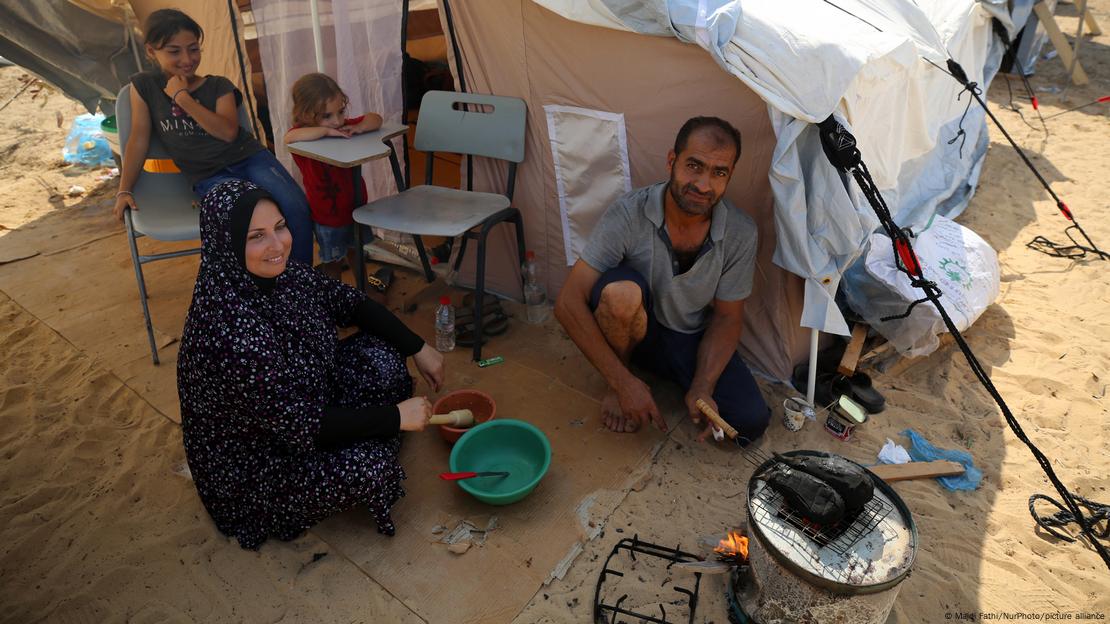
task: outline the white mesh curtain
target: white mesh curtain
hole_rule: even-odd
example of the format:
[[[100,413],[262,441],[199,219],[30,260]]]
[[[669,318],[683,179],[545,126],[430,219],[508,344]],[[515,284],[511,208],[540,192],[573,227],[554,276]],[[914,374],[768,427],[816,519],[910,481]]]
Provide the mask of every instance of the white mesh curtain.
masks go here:
[[[353,116],[366,112],[377,112],[388,122],[401,122],[401,2],[397,0],[318,0],[325,72],[335,78],[350,100],[349,113]],[[256,25],[278,158],[299,180],[299,174],[281,139],[292,124],[291,86],[301,76],[316,70],[309,0],[253,0],[252,7]],[[370,200],[397,192],[387,159],[380,159],[363,166]]]

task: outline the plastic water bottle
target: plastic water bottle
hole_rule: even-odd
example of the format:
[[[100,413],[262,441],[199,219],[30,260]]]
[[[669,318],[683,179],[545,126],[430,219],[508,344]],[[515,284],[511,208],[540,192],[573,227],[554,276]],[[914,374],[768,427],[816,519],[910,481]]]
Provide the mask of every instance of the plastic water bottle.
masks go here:
[[[450,297],[445,295],[441,297],[435,313],[436,349],[441,352],[449,352],[454,350],[455,346],[455,312],[451,302]]]
[[[527,322],[531,324],[541,324],[547,320],[549,314],[544,287],[538,282],[538,266],[535,260],[535,255],[533,251],[527,251],[522,269],[525,284],[524,288]]]

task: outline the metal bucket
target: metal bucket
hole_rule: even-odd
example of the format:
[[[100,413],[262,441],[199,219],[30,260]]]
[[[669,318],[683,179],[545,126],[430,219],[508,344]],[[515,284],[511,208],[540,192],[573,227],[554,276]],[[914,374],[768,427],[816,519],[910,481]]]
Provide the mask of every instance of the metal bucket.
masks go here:
[[[901,499],[888,484],[871,473],[876,488],[873,508],[856,518],[851,526],[823,545],[826,535],[813,536],[797,529],[773,510],[773,497],[763,490],[765,483],[760,477],[776,460],[765,461],[754,473],[749,482],[747,505],[749,534],[749,573],[738,580],[736,599],[745,614],[758,624],[884,624],[894,604],[900,584],[910,572],[916,553],[918,537],[910,512]],[[785,455],[830,456],[816,451],[793,451]]]

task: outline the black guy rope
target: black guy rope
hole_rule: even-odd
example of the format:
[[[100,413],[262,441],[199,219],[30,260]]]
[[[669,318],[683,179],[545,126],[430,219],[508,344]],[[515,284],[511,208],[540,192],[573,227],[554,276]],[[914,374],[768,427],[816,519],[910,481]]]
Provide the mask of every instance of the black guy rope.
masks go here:
[[[926,57],[922,57],[925,61],[956,79],[983,109],[1056,203],[1058,210],[1072,224],[1065,228],[1065,233],[1074,244],[1070,246],[1058,245],[1042,237],[1035,238],[1027,247],[1057,257],[1080,258],[1090,252],[1104,260],[1110,260],[1110,254],[1099,249],[1075,218],[1071,210],[1059,197],[1002,125],[981,97],[981,92],[975,83],[969,81],[965,71],[945,49],[949,57],[947,61],[947,70]],[[876,25],[829,0],[821,0],[827,4],[880,32],[885,32]],[[1005,45],[1009,45],[1009,38],[998,21],[994,20],[994,31]],[[1072,235],[1071,230],[1077,231],[1088,245],[1078,244]],[[1040,116],[1039,106],[1034,96],[1034,107]],[[961,126],[957,138],[964,134]]]
[[[906,232],[898,228],[863,162],[852,135],[831,116],[819,125],[824,151],[834,166],[853,175],[878,216],[894,247],[897,268],[909,277],[912,285],[923,290],[926,297],[912,303],[903,315],[889,318],[907,317],[915,306],[925,301],[932,301],[975,374],[1001,409],[1010,428],[1029,449],[1066,503],[1066,508],[1047,496],[1037,494],[1030,498],[1030,511],[1037,523],[1056,535],[1060,535],[1046,528],[1033,508],[1034,500],[1047,499],[1062,510],[1053,517],[1064,523],[1075,522],[1110,569],[1110,554],[1098,540],[1092,527],[1099,522],[1098,512],[1090,520],[1085,518],[1075,500],[1087,501],[1071,494],[1057,477],[1046,456],[1030,441],[939,301],[941,293],[934,283],[925,279]],[[974,83],[970,83],[964,70],[949,54],[946,70],[927,58],[922,57],[933,66],[957,80],[973,96],[1055,201],[1059,210],[1073,224],[1065,229],[1065,234],[1073,241],[1073,246],[1061,246],[1039,236],[1026,246],[1059,257],[1080,258],[1090,251],[1103,259],[1110,259],[1110,255],[1098,249],[1075,219],[1069,208],[1056,194],[987,106]],[[884,32],[873,24],[828,0],[823,1],[879,31]],[[1005,45],[1009,45],[1009,38],[995,19],[994,29]],[[1081,246],[1072,235],[1071,230],[1079,231],[1091,247]],[[1025,82],[1031,96],[1033,92]]]
[[[831,116],[818,125],[824,150],[831,163],[839,170],[852,176],[860,187],[891,241],[898,270],[907,276],[913,286],[923,291],[925,297],[912,305],[928,300],[934,305],[963,354],[974,374],[1001,410],[1009,427],[1030,451],[1064,501],[1064,506],[1089,542],[1098,553],[1110,570],[1110,554],[1094,532],[1094,526],[1099,520],[1098,516],[1089,518],[1083,513],[1076,498],[1058,478],[1049,459],[1028,437],[940,301],[941,292],[935,283],[925,279],[922,268],[906,232],[897,226],[889,209],[873,181],[858,149],[854,137]],[[949,65],[963,74],[958,64],[950,60]]]
[[[1031,171],[1056,203],[1057,208],[1061,213],[1071,224],[1067,229],[1074,229],[1081,234],[1088,246],[1081,246],[1080,251],[1092,253],[1104,260],[1110,260],[1110,254],[1100,250],[1076,219],[1074,214],[1067,205],[1055,192],[1039,171],[986,104],[976,83],[970,81],[962,67],[950,57],[947,61],[947,70],[927,58],[922,57],[930,64],[952,77],[963,86],[965,91],[969,93],[986,113],[1010,144],[1024,163]]]

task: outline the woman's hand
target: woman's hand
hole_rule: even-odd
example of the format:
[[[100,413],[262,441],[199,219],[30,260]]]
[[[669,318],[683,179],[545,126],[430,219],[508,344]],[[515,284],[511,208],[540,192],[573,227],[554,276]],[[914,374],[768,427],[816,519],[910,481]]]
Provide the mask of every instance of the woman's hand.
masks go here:
[[[125,209],[138,210],[136,203],[133,196],[130,192],[122,192],[117,195],[115,205],[113,209],[113,213],[116,219],[122,221]]]
[[[445,370],[443,355],[426,343],[414,357],[414,361],[418,370],[423,378],[430,387],[433,393],[438,392],[444,384]]]
[[[400,414],[400,431],[422,431],[426,426],[428,421],[432,415],[432,405],[425,396],[411,398],[400,403],[398,407]]]

